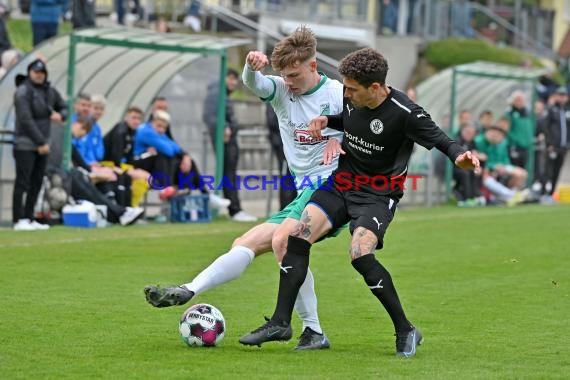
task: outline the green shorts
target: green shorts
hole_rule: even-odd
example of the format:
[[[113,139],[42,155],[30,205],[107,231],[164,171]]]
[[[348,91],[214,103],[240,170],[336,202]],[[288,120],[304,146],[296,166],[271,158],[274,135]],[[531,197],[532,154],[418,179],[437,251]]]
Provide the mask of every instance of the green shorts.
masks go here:
[[[307,203],[310,199],[312,195],[316,190],[307,187],[299,193],[296,198],[283,209],[265,221],[268,223],[280,224],[287,218],[291,218],[296,220],[300,220],[303,211]],[[329,236],[336,237],[346,228],[348,224],[330,232],[326,235]]]

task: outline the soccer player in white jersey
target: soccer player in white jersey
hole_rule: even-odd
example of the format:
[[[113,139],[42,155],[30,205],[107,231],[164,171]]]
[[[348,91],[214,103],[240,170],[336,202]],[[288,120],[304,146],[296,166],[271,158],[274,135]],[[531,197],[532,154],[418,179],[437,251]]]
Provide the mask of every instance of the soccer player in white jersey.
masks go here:
[[[271,56],[271,65],[281,76],[264,75],[259,71],[269,64],[267,56],[261,52],[253,51],[248,53],[242,76],[245,85],[259,97],[272,105],[279,119],[280,133],[283,142],[285,156],[298,188],[298,196],[285,208],[265,222],[252,228],[234,241],[230,250],[219,257],[191,281],[178,287],[162,288],[152,285],[145,287],[146,300],[155,307],[164,307],[184,304],[198,294],[239,277],[257,256],[273,250],[279,263],[286,251],[287,239],[300,217],[306,203],[320,182],[324,182],[339,162],[336,153],[340,148],[343,132],[332,130],[318,138],[311,138],[307,130],[310,120],[319,115],[333,115],[342,112],[342,84],[317,71],[316,50],[316,38],[309,28],[301,27],[276,45]],[[294,306],[303,321],[303,332],[295,349],[321,349],[329,347],[329,343],[321,328],[318,318],[313,276],[309,269]],[[289,330],[273,336],[273,340],[289,340],[293,333]],[[321,165],[324,156],[333,161],[333,165]],[[339,232],[338,228],[329,235],[336,236]]]

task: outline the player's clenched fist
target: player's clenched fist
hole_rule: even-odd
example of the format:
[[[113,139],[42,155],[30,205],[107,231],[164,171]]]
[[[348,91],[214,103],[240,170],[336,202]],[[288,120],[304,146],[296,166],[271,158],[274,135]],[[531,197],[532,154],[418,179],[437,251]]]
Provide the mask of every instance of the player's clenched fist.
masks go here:
[[[246,62],[249,67],[254,71],[258,71],[262,69],[269,64],[269,61],[267,56],[263,53],[259,51],[252,51],[250,52],[249,52],[246,58]]]

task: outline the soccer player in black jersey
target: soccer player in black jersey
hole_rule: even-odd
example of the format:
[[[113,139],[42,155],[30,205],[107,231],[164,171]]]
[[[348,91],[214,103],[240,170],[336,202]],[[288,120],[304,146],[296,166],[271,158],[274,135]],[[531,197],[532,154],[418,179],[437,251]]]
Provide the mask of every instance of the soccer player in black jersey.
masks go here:
[[[415,356],[417,345],[421,344],[422,334],[406,317],[390,274],[374,256],[374,250],[383,248],[383,237],[394,215],[398,201],[403,196],[404,184],[408,162],[415,142],[429,149],[436,148],[448,156],[458,168],[479,170],[479,162],[475,156],[450,139],[432,120],[428,113],[413,102],[403,93],[386,85],[385,81],[388,68],[387,62],[381,54],[369,47],[349,54],[340,62],[339,71],[343,77],[344,89],[344,107],[341,115],[319,117],[312,121],[309,130],[313,137],[319,137],[321,129],[332,128],[344,131],[342,147],[337,151],[325,152],[324,163],[329,163],[334,155],[341,154],[339,165],[328,182],[315,192],[305,208],[296,228],[289,238],[287,252],[281,263],[279,291],[275,312],[266,324],[241,338],[240,343],[248,345],[260,345],[265,342],[279,339],[282,331],[290,328],[291,316],[298,290],[306,275],[311,245],[328,232],[349,222],[352,239],[350,251],[353,266],[363,277],[369,288],[382,304],[392,320],[396,334],[396,355],[406,357]]]

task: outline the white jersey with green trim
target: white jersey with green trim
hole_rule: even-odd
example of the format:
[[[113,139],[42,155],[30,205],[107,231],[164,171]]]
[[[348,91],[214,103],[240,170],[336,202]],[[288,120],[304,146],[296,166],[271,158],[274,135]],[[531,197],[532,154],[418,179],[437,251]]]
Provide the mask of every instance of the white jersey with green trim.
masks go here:
[[[325,146],[329,138],[333,137],[342,142],[344,133],[331,129],[324,129],[320,140],[312,139],[308,132],[308,125],[312,119],[320,115],[334,115],[342,113],[343,101],[343,86],[339,81],[328,78],[321,73],[321,80],[316,87],[301,95],[295,95],[290,91],[282,78],[277,76],[264,76],[272,81],[274,85],[273,93],[263,100],[270,102],[274,109],[279,121],[280,132],[285,154],[290,170],[295,177],[297,187],[303,188],[303,182],[306,186],[307,177],[314,184],[324,181],[338,165],[338,156],[331,165],[321,165]]]

